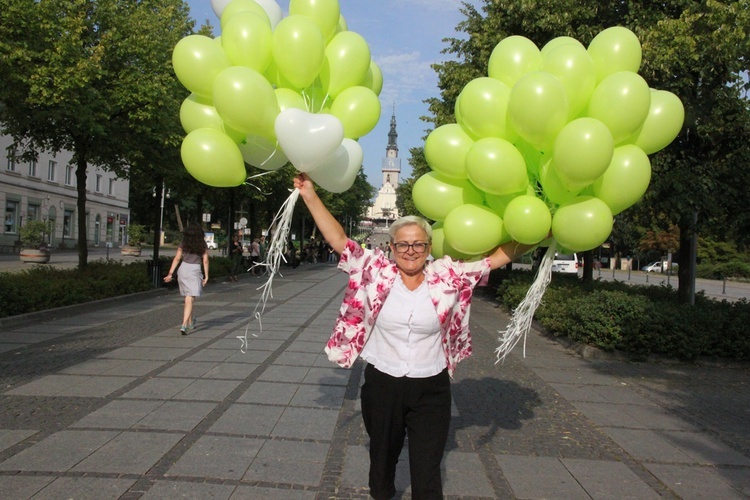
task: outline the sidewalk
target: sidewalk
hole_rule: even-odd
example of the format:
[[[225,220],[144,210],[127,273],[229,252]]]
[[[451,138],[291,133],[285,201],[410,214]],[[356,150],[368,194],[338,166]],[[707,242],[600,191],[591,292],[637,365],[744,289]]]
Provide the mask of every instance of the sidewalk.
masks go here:
[[[331,265],[319,264],[283,270],[284,277],[277,277],[259,331],[257,322],[245,333],[258,298],[260,279],[244,275],[239,283],[213,283],[196,303],[198,326],[189,337],[178,334],[183,299],[176,292],[145,294],[141,299],[88,305],[75,314],[53,318],[49,316],[0,330],[0,498],[153,499],[177,498],[264,499],[367,498],[367,439],[360,419],[358,395],[363,366],[344,371],[329,362],[323,352],[347,279]],[[750,498],[750,378],[748,369],[631,363],[582,359],[533,331],[523,359],[520,344],[503,365],[494,365],[497,331],[506,325],[508,317],[480,294],[475,299],[471,316],[475,355],[459,365],[453,385],[453,420],[444,465],[444,493],[450,498]],[[397,476],[398,498],[411,498],[405,454]]]

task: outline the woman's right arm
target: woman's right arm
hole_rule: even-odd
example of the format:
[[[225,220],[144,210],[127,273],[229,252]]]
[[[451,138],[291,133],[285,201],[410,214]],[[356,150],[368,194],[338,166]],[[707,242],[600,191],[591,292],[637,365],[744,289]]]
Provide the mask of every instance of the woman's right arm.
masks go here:
[[[176,254],[174,258],[170,267],[169,273],[165,276],[164,281],[168,282],[172,280],[173,274],[182,257],[183,251],[181,247],[178,247]]]
[[[348,238],[343,228],[328,210],[320,199],[315,191],[313,183],[306,174],[301,173],[294,178],[294,187],[299,189],[301,196],[312,216],[320,232],[332,248],[338,253],[342,253],[346,246]]]

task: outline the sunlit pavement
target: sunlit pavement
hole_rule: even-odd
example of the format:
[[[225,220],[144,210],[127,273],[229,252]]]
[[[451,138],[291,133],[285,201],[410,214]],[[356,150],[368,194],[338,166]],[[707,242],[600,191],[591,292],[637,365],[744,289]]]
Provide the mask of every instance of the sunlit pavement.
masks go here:
[[[363,365],[347,370],[332,365],[322,352],[348,280],[330,264],[306,264],[294,269],[284,268],[273,282],[273,293],[259,321],[251,321],[259,306],[261,279],[243,275],[238,283],[212,282],[196,303],[197,328],[185,337],[178,332],[183,302],[177,291],[166,289],[3,321],[0,326],[0,492],[2,498],[213,498],[367,498],[367,439],[362,426],[358,398]],[[746,498],[750,493],[750,378],[746,367],[731,365],[700,366],[659,363],[627,363],[604,355],[588,359],[532,330],[525,348],[520,343],[503,364],[495,364],[498,329],[504,329],[509,318],[480,290],[472,307],[473,356],[459,365],[452,385],[453,419],[443,467],[444,493],[450,498]],[[398,498],[410,498],[407,452],[403,454],[397,471]]]

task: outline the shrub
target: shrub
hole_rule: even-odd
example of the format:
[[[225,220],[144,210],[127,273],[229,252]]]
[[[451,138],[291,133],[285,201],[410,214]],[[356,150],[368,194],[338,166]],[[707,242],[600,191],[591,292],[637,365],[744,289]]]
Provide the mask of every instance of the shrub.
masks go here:
[[[0,317],[7,317],[140,292],[147,291],[153,288],[150,271],[150,262],[143,261],[126,264],[113,260],[96,260],[88,263],[87,267],[83,272],[76,269],[57,269],[46,266],[35,266],[20,272],[8,273],[0,273],[0,302],[3,306],[0,310]],[[228,257],[209,257],[209,277],[222,277],[228,275],[232,263]],[[162,279],[168,271],[173,259],[168,257],[160,257]]]
[[[750,337],[747,333],[747,326],[750,322],[750,305],[747,300],[733,302],[712,300],[699,293],[693,306],[678,303],[676,290],[665,286],[634,286],[615,281],[598,281],[583,283],[575,277],[571,279],[555,276],[549,286],[535,316],[548,333],[597,347],[609,351],[616,350],[628,353],[638,360],[652,354],[688,360],[703,356],[750,360]],[[501,303],[512,311],[525,296],[534,276],[528,272],[515,271],[498,287],[498,297]]]
[[[45,236],[51,232],[51,221],[32,220],[28,220],[20,229],[20,240],[23,246],[29,248],[39,248],[45,241]]]

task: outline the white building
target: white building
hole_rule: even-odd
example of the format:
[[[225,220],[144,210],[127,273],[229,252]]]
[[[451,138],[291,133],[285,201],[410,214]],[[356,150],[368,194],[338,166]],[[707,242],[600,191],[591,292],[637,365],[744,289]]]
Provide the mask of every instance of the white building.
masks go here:
[[[11,136],[0,135],[0,203],[5,209],[4,223],[0,231],[0,248],[8,252],[19,245],[19,229],[28,220],[52,220],[53,230],[49,237],[49,248],[73,247],[77,244],[78,230],[76,176],[71,152],[50,153],[41,151],[36,161],[22,161],[15,158],[17,149]],[[111,241],[113,246],[122,246],[126,241],[126,229],[129,219],[129,180],[116,178],[114,173],[89,165],[87,174],[86,233],[89,246],[99,246]]]
[[[397,200],[396,189],[400,183],[401,161],[398,155],[395,109],[391,118],[390,129],[388,136],[388,144],[386,148],[386,155],[382,163],[382,185],[378,192],[375,200],[373,206],[368,209],[367,217],[375,223],[385,223],[385,225],[399,217],[396,201]]]

